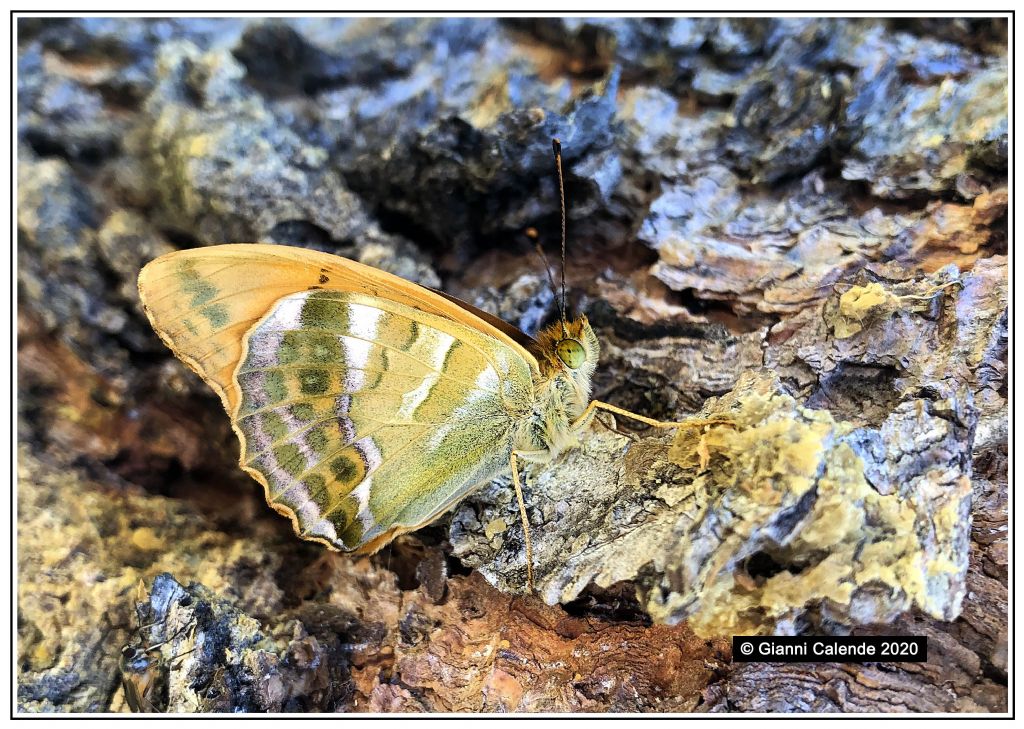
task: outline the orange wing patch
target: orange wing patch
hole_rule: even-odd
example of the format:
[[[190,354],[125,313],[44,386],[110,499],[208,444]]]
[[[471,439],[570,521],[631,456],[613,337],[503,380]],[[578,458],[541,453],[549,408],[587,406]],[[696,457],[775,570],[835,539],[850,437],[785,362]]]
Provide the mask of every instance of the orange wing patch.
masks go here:
[[[520,342],[456,301],[386,272],[333,255],[291,247],[261,244],[231,244],[169,253],[147,264],[139,274],[139,291],[148,318],[163,341],[217,392],[230,416],[235,417],[242,396],[233,375],[244,355],[245,334],[270,310],[274,302],[291,293],[314,289],[356,292],[387,299],[454,320],[494,338],[516,351],[536,371],[536,359]]]

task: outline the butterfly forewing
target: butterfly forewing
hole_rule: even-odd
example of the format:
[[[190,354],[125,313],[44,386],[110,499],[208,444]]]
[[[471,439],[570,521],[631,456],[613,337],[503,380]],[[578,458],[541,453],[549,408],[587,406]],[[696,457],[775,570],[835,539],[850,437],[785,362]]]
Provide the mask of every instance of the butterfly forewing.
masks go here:
[[[284,246],[256,244],[232,244],[171,253],[145,265],[139,276],[140,297],[153,327],[175,354],[202,376],[221,397],[228,412],[233,414],[241,398],[232,378],[242,355],[242,342],[250,328],[269,311],[274,302],[291,293],[308,290],[332,290],[356,292],[401,303],[421,311],[456,320],[515,352],[534,369],[537,363],[522,343],[445,297],[380,270],[328,254]]]

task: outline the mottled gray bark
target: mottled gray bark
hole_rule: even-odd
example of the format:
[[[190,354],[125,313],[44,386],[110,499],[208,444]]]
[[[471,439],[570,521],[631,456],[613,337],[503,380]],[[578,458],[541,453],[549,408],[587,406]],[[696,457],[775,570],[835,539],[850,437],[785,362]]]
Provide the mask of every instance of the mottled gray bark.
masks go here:
[[[1006,19],[227,19],[18,19],[18,705],[20,711],[122,711],[121,646],[134,647],[158,680],[154,706],[191,711],[1005,711],[1007,707],[1008,198],[1007,29]],[[650,417],[729,420],[672,434],[616,419],[630,439],[595,424],[582,445],[544,469],[529,468],[526,492],[540,594],[526,596],[522,530],[508,478],[486,486],[439,522],[358,561],[300,541],[236,465],[237,445],[216,397],[165,350],[138,306],[135,279],[143,263],[170,250],[238,240],[295,244],[346,255],[460,296],[533,333],[558,310],[525,231],[536,228],[547,251],[556,250],[559,208],[548,144],[562,139],[569,205],[568,304],[588,314],[603,347],[593,395]],[[728,636],[737,632],[927,634],[926,664],[731,664]],[[156,594],[136,611],[139,580]]]

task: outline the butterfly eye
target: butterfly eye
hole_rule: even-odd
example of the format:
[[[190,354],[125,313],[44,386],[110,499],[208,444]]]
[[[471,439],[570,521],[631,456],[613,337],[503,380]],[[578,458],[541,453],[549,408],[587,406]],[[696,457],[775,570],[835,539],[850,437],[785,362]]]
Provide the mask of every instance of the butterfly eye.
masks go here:
[[[577,341],[573,339],[563,339],[556,344],[556,353],[559,359],[567,366],[571,369],[578,369],[586,361],[586,354],[581,344]]]

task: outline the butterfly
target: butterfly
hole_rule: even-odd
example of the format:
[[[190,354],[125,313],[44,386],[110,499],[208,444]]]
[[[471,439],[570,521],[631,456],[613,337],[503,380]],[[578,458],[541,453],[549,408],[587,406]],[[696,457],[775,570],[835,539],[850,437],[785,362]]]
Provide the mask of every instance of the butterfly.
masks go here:
[[[136,612],[139,625],[130,642],[122,647],[119,662],[119,670],[126,703],[132,713],[163,713],[167,708],[167,685],[170,666],[173,662],[192,652],[195,648],[179,653],[169,660],[165,658],[161,650],[165,645],[176,642],[191,626],[187,624],[170,636],[166,635],[167,610],[170,606],[169,601],[162,604],[164,610],[159,619],[143,624],[142,615],[152,615],[154,602],[146,593],[144,584],[140,582],[136,589]],[[178,588],[178,594],[173,596],[176,602],[185,605],[190,599],[177,584],[161,575],[154,584],[154,595],[158,590],[157,584],[166,586],[169,582]]]
[[[159,646],[151,647],[143,647],[139,645],[126,645],[122,649],[119,665],[126,704],[133,713],[160,713],[166,708],[160,697],[161,688],[165,680],[166,668],[158,651]]]
[[[166,345],[219,395],[240,442],[240,467],[263,486],[269,506],[291,519],[297,535],[336,550],[371,554],[399,535],[427,525],[483,484],[510,468],[524,530],[528,585],[534,585],[528,521],[519,478],[519,461],[546,463],[578,443],[599,409],[659,427],[677,427],[590,398],[591,379],[599,360],[599,342],[586,317],[567,318],[563,301],[560,320],[531,337],[498,318],[453,297],[359,263],[325,253],[281,245],[230,244],[173,252],[148,263],[139,274],[139,293],[150,323]],[[557,140],[554,145],[562,190],[561,156]],[[562,222],[564,259],[565,220],[563,191]]]

